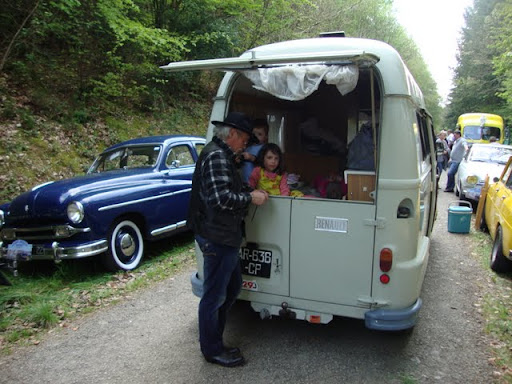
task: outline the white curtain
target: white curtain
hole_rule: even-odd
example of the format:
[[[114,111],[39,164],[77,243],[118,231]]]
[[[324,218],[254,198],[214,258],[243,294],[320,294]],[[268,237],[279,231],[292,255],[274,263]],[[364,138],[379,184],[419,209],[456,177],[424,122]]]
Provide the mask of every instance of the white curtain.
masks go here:
[[[356,87],[358,79],[358,67],[355,65],[347,65],[343,66],[337,65],[329,66],[328,65],[289,65],[280,67],[264,68],[260,68],[256,70],[243,71],[244,75],[251,80],[255,88],[269,93],[281,99],[295,101],[304,99],[318,89],[320,82],[325,79],[326,83],[335,85],[341,94],[344,95],[350,92]]]

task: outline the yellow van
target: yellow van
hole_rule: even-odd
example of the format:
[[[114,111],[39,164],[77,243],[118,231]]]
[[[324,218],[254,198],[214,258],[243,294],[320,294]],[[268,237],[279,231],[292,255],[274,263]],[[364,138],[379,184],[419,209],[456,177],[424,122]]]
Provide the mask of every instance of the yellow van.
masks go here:
[[[246,218],[246,241],[240,254],[243,277],[242,292],[238,299],[249,301],[262,318],[279,316],[319,323],[328,323],[335,315],[363,319],[367,328],[381,330],[400,330],[414,327],[422,304],[420,294],[429,256],[430,235],[434,221],[437,197],[435,139],[431,117],[425,108],[422,92],[396,50],[386,43],[368,39],[337,37],[320,37],[269,44],[250,49],[239,57],[171,63],[162,68],[169,71],[204,69],[227,71],[214,98],[210,120],[223,120],[230,111],[241,111],[255,118],[265,117],[269,124],[269,141],[282,147],[287,172],[296,175],[296,188],[303,192],[305,196],[272,196],[264,206],[251,207]],[[203,256],[196,244],[197,271],[191,275],[192,290],[196,296],[202,296]],[[323,193],[318,180],[339,184],[338,193]],[[211,123],[207,133],[207,141],[212,139],[213,127]]]
[[[490,143],[489,139],[493,136],[496,138],[496,142],[503,144],[505,138],[504,127],[504,122],[502,117],[498,115],[485,113],[467,113],[459,116],[457,123],[460,127],[462,137],[464,137],[468,143]]]

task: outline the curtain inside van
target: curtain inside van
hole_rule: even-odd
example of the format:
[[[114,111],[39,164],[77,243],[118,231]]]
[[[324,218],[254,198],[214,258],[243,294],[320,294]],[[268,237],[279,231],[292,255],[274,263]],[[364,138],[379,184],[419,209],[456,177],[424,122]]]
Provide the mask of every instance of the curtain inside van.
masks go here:
[[[276,97],[286,100],[295,101],[304,99],[318,89],[320,82],[325,79],[326,83],[335,85],[341,94],[344,95],[350,92],[356,87],[359,75],[359,71],[357,65],[344,65],[346,66],[334,65],[330,66],[317,64],[319,65],[288,65],[279,67],[261,68],[243,71],[243,74],[254,84],[254,88],[271,94]]]

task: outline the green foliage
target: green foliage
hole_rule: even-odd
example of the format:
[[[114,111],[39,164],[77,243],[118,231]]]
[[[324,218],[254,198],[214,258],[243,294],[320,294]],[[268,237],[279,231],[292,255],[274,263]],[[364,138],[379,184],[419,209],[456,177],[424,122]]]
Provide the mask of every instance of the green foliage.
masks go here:
[[[504,100],[506,104],[503,111],[503,115],[508,122],[512,119],[512,54],[510,48],[512,45],[512,1],[509,0],[498,3],[490,17],[492,27],[490,31],[492,35],[492,39],[494,43],[493,48],[497,53],[493,58],[494,75],[496,75],[500,85],[497,95]]]
[[[503,79],[496,75],[493,64],[499,65],[495,60],[509,50],[509,46],[503,46],[499,42],[503,37],[497,32],[501,27],[496,18],[492,17],[494,11],[499,5],[510,1],[506,0],[474,0],[474,6],[467,11],[465,16],[466,24],[462,32],[462,37],[459,47],[458,63],[455,71],[454,82],[455,86],[449,97],[450,103],[447,109],[446,120],[447,127],[453,127],[456,123],[457,119],[460,114],[471,112],[485,112],[503,115],[506,108],[505,100],[499,96],[505,96]]]
[[[173,0],[101,0],[85,2],[74,0],[56,0],[48,2],[41,2],[30,21],[17,38],[6,70],[12,83],[18,87],[32,89],[36,108],[54,118],[71,109],[94,111],[94,114],[116,114],[120,110],[128,108],[144,112],[161,111],[180,95],[211,96],[204,93],[205,78],[197,72],[167,75],[157,67],[171,61],[210,58],[236,55],[253,46],[300,37],[311,37],[327,30],[337,30],[341,24],[350,36],[377,38],[390,43],[399,50],[423,89],[430,109],[435,111],[437,102],[436,89],[423,61],[417,59],[417,48],[405,35],[392,13],[392,2],[388,0],[257,0]],[[26,14],[17,6],[12,9],[12,20],[22,20]],[[69,114],[63,116],[72,115],[75,122],[87,123],[92,116]]]
[[[54,307],[52,303],[46,302],[38,302],[32,306],[28,308],[20,315],[27,321],[34,324],[39,327],[45,328],[49,328],[57,323],[59,318],[54,312]]]

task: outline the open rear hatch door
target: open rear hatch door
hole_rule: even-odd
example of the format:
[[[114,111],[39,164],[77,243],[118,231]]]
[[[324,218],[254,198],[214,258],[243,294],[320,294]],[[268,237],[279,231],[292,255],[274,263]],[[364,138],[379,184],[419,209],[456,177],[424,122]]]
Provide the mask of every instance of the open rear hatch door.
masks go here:
[[[165,70],[173,72],[188,70],[208,70],[237,71],[268,67],[296,64],[309,65],[313,64],[336,65],[340,65],[357,64],[359,68],[372,66],[380,60],[376,55],[367,53],[363,51],[337,51],[291,54],[273,54],[269,55],[259,51],[251,50],[238,57],[175,62],[159,67]]]

